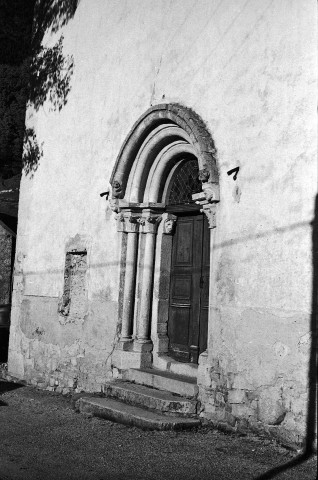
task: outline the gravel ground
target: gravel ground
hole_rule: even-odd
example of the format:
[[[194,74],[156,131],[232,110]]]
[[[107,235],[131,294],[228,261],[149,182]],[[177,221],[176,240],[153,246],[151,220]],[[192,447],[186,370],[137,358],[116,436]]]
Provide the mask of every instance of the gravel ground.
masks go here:
[[[15,384],[0,380],[0,480],[13,479],[33,480],[86,479],[102,480],[111,479],[183,480],[198,479],[220,480],[243,479],[287,479],[312,480],[316,478],[316,457],[312,457],[305,461],[300,461],[296,453],[286,449],[267,439],[254,436],[229,435],[207,427],[203,427],[196,431],[186,432],[151,432],[129,427],[74,412],[72,398],[24,386],[17,389]]]

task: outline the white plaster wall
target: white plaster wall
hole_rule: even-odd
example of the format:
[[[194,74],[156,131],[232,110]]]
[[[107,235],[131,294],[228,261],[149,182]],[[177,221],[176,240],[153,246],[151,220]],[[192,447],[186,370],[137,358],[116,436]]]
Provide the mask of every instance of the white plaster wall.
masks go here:
[[[51,112],[49,103],[28,119],[29,125],[35,126],[39,142],[43,142],[44,156],[33,178],[22,178],[17,253],[23,267],[23,295],[58,297],[62,294],[66,243],[79,234],[84,238],[88,251],[90,316],[85,330],[69,332],[69,343],[90,344],[91,358],[107,358],[115,334],[118,287],[118,238],[112,214],[99,194],[106,189],[117,154],[132,125],[150,106],[159,103],[179,102],[194,109],[207,124],[217,147],[221,198],[218,210],[211,309],[209,362],[218,357],[225,371],[246,375],[251,389],[275,383],[280,373],[291,381],[298,376],[302,390],[306,389],[306,360],[308,352],[300,352],[298,343],[308,333],[311,304],[311,225],[316,187],[316,3],[312,0],[139,0],[118,2],[113,0],[81,0],[75,16],[63,29],[66,52],[74,56],[75,68],[67,105],[59,112]],[[11,345],[11,368],[21,372],[21,333]],[[228,169],[241,166],[237,181],[227,175]],[[18,312],[13,327],[19,333]],[[57,324],[54,336],[58,336],[61,327]]]

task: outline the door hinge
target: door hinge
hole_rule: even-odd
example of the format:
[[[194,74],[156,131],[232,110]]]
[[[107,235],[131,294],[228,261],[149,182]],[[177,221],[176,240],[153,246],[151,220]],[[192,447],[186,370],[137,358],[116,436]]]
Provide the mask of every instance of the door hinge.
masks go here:
[[[200,288],[203,288],[204,282],[204,278],[202,275],[200,278]]]

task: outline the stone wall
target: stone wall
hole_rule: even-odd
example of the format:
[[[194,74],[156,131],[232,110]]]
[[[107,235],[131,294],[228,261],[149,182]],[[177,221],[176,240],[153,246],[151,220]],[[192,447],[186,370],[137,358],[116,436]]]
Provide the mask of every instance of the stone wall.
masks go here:
[[[10,342],[9,370],[12,374],[50,388],[100,390],[112,371],[112,355],[118,335],[118,295],[120,283],[120,246],[114,215],[100,193],[106,191],[115,161],[126,136],[137,119],[152,105],[175,102],[190,107],[204,120],[216,146],[220,185],[220,195],[212,263],[208,352],[201,360],[199,380],[204,416],[216,422],[256,425],[277,431],[280,436],[303,438],[305,429],[312,294],[312,226],[316,188],[316,87],[316,3],[311,1],[283,0],[278,2],[189,0],[137,0],[127,4],[101,0],[82,0],[73,18],[63,28],[65,53],[73,55],[74,67],[67,104],[59,111],[52,110],[49,99],[37,112],[27,111],[27,125],[35,129],[39,144],[43,145],[43,156],[34,174],[23,177],[21,185],[16,269]],[[85,290],[81,321],[67,322],[61,311],[65,294],[65,256],[76,249],[86,252]],[[226,173],[238,165],[240,169],[236,181]],[[53,44],[57,37],[48,37],[45,42]]]

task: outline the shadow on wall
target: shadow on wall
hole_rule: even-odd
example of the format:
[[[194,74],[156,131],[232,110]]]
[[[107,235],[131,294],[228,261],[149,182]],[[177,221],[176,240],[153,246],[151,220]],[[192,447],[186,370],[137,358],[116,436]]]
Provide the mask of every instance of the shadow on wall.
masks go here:
[[[80,0],[0,0],[1,9],[4,13],[3,21],[7,26],[4,40],[1,40],[0,76],[1,90],[6,101],[1,108],[1,130],[6,133],[2,137],[0,146],[1,166],[1,173],[4,178],[8,178],[20,172],[22,166],[27,175],[35,172],[43,153],[43,144],[39,144],[35,131],[32,127],[24,128],[26,107],[32,107],[36,111],[48,100],[51,110],[61,110],[66,103],[71,86],[71,79],[74,69],[74,63],[72,55],[63,55],[63,34],[52,47],[44,47],[42,43],[45,33],[55,34],[73,18]],[[32,34],[30,27],[32,17],[33,21]],[[29,19],[23,19],[27,15]]]
[[[305,443],[303,453],[292,460],[282,465],[276,467],[258,477],[254,480],[268,480],[274,478],[283,472],[293,468],[309,459],[313,454],[316,449],[317,435],[317,430],[316,426],[317,418],[317,316],[318,294],[318,194],[315,203],[315,211],[312,223],[312,260],[313,264],[312,297],[311,324],[310,326],[311,336],[311,341],[310,356],[308,370],[308,378],[309,390],[308,395],[307,418]]]
[[[28,106],[34,107],[37,112],[47,99],[50,103],[50,107],[52,111],[60,110],[66,105],[68,95],[70,91],[70,83],[74,68],[74,61],[72,55],[63,55],[63,34],[53,47],[46,48],[42,46],[43,37],[47,33],[56,34],[60,28],[66,25],[71,18],[73,18],[80,0],[40,0],[35,3],[34,14],[34,20],[31,47],[32,56],[28,68],[29,81],[28,94]],[[34,173],[43,154],[43,143],[39,145],[33,128],[27,128],[24,133],[23,146],[23,166],[26,174]]]

